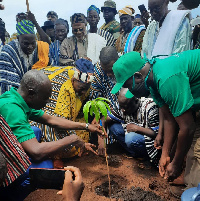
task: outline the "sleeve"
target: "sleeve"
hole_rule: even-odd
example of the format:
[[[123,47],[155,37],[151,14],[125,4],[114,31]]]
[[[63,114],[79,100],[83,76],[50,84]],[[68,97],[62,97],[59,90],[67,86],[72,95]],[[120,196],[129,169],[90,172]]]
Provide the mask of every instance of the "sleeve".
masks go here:
[[[175,53],[179,53],[187,50],[190,50],[191,42],[191,34],[192,32],[189,19],[190,18],[186,17],[185,18],[182,23],[182,24],[179,28],[176,35],[174,44],[173,51],[171,52]]]
[[[29,118],[30,120],[37,121],[37,119],[44,115],[44,111],[42,110],[38,110],[32,109],[31,114]]]
[[[169,107],[174,117],[180,116],[182,114],[193,106],[194,102],[190,87],[189,79],[186,73],[181,73],[171,77],[164,82],[159,91],[162,98]]]
[[[5,105],[1,107],[1,114],[5,119],[8,124],[19,142],[20,143],[21,143],[30,139],[35,138],[35,135],[33,130],[32,130],[27,118],[27,116],[24,112],[22,108],[15,104],[5,104]]]

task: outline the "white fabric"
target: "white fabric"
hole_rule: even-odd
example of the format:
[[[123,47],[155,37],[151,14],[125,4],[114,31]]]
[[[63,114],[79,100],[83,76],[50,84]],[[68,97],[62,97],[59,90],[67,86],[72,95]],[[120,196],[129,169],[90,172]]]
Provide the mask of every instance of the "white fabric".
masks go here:
[[[153,56],[162,55],[169,55],[173,53],[178,52],[184,51],[190,49],[191,38],[191,34],[190,32],[191,30],[189,22],[190,15],[190,11],[182,10],[175,10],[169,12],[164,21],[161,28],[159,28],[159,23],[154,21],[149,25],[146,32],[143,40],[142,51],[142,55],[146,54],[147,58],[151,59]]]
[[[182,23],[184,19],[189,13],[191,11],[181,10],[174,10],[176,11],[171,11],[166,17],[163,23],[156,41],[152,54],[152,56],[163,55],[170,55],[172,52],[175,40],[176,35],[180,26]]]
[[[89,33],[88,36],[88,44],[87,53],[87,57],[91,59],[93,64],[97,63],[99,60],[100,52],[104,46],[105,48],[107,43],[107,42],[104,37],[101,36],[95,33]]]

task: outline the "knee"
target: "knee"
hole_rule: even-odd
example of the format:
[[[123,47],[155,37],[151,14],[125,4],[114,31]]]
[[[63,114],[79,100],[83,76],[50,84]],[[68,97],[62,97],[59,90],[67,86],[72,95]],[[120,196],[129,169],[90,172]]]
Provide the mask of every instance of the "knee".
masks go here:
[[[124,134],[124,130],[121,124],[112,124],[109,129],[110,133],[113,135],[117,136],[122,134],[123,136]]]
[[[144,144],[145,144],[143,137],[144,136],[141,136],[138,134],[132,132],[125,135],[125,142],[128,148],[135,147],[135,148],[139,147]]]

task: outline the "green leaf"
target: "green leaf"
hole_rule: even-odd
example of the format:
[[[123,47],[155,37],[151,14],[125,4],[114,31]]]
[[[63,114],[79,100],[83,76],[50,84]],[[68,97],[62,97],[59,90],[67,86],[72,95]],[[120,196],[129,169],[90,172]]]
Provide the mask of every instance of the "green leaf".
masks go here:
[[[103,101],[97,101],[97,104],[96,104],[98,107],[100,111],[105,118],[106,121],[107,118],[107,109],[105,105],[105,102]]]
[[[111,114],[111,110],[109,105],[105,102],[104,103],[104,104]]]
[[[100,101],[98,100],[102,101],[106,101],[110,103],[111,101],[108,99],[101,97],[99,97],[94,100]]]
[[[91,103],[90,112],[91,117],[92,116],[94,111],[94,104],[95,104],[93,100]]]
[[[89,109],[91,105],[91,101],[89,101],[84,105],[83,109],[84,117],[86,122],[88,123],[88,117]]]
[[[96,106],[96,103],[94,104],[94,113],[95,113],[95,119],[96,119],[96,121],[98,122],[100,118],[100,113],[99,113],[99,110],[98,107]],[[96,101],[95,101],[96,102]]]

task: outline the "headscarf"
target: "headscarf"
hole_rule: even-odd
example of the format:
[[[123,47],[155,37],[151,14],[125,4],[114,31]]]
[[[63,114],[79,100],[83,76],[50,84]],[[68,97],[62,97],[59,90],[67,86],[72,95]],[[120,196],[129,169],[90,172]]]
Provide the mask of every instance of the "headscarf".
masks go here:
[[[35,34],[34,29],[34,25],[31,21],[27,20],[22,20],[22,21],[17,23],[16,27],[17,31],[17,35],[30,34]]]
[[[132,16],[135,12],[135,10],[130,6],[126,6],[126,7],[118,11],[119,15],[119,17],[124,14],[127,15],[128,15]]]
[[[87,16],[89,12],[93,10],[97,12],[99,15],[100,13],[100,9],[95,6],[96,5],[92,5],[88,8],[87,12]]]
[[[85,83],[89,83],[93,81],[94,77],[93,75],[94,73],[94,65],[88,60],[81,58],[82,59],[78,59],[75,63],[76,67],[74,74],[74,78]]]
[[[78,23],[85,23],[86,25],[87,21],[85,15],[81,13],[77,13],[73,14],[70,18],[71,24]]]

